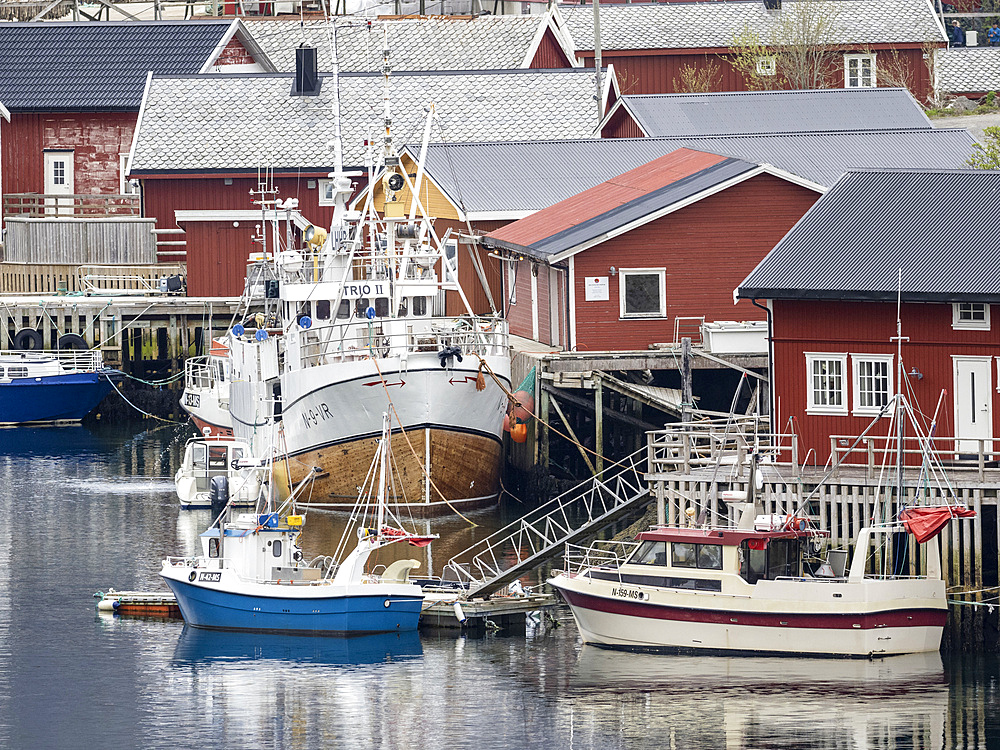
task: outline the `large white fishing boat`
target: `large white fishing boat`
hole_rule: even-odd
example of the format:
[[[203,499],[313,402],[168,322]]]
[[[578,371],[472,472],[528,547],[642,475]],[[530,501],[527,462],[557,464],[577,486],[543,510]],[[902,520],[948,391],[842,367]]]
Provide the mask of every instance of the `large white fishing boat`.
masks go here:
[[[329,232],[311,227],[300,233],[291,218],[294,200],[275,205],[274,216],[289,215],[286,231],[275,231],[276,245],[271,255],[279,326],[235,327],[229,341],[233,371],[229,399],[235,435],[252,445],[272,418],[281,420],[278,448],[287,486],[293,486],[318,467],[314,480],[314,501],[351,507],[380,429],[380,414],[389,411],[395,431],[404,433],[396,458],[401,480],[392,490],[391,503],[425,515],[490,504],[499,498],[503,420],[510,386],[510,359],[507,324],[499,314],[476,316],[457,279],[458,239],[438,236],[419,198],[422,168],[412,177],[402,168],[387,128],[391,119],[386,95],[384,116],[387,123],[383,149],[369,160],[368,184],[373,187],[379,174],[385,202],[383,217],[376,213],[370,188],[362,211],[347,210],[356,174],[331,173],[332,224]],[[462,302],[463,314],[445,315],[445,299],[450,293]],[[336,165],[341,165],[340,133],[335,133]]]

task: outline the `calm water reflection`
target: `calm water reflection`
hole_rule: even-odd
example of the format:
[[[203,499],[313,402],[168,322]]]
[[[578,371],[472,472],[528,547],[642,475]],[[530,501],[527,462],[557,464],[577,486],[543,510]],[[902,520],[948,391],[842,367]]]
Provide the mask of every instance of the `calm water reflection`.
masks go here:
[[[570,619],[531,623],[525,636],[472,638],[432,633],[342,639],[210,633],[184,628],[183,623],[96,616],[91,594],[106,587],[162,589],[157,573],[162,556],[194,551],[196,536],[208,520],[206,512],[179,513],[170,477],[179,462],[185,433],[169,428],[140,433],[104,428],[0,429],[0,748],[678,748],[1000,748],[996,659],[991,656],[940,658],[937,654],[872,662],[670,656],[619,653],[581,646]],[[424,565],[438,570],[444,560],[499,524],[509,509],[477,515],[478,529],[454,521],[432,525],[444,537]],[[312,513],[307,527],[306,552],[317,555],[335,543],[342,518]]]

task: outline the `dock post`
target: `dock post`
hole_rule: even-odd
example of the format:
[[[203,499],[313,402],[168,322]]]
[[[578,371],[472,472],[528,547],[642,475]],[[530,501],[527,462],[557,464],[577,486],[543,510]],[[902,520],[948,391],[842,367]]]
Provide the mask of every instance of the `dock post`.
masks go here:
[[[536,422],[536,464],[541,466],[547,473],[549,469],[549,447],[550,437],[547,424],[549,417],[549,391],[544,387],[540,387],[539,392],[539,396],[538,415],[542,418]]]
[[[681,422],[687,422],[691,420],[691,412],[693,404],[691,364],[691,350],[692,342],[690,337],[684,337],[681,341],[681,358],[680,369],[682,390],[681,409]]]
[[[656,511],[656,523],[661,526],[666,524],[665,500],[664,483],[662,480],[658,480],[655,485]]]
[[[596,469],[596,475],[601,478],[604,464],[603,451],[603,385],[601,377],[594,377],[594,384],[595,414],[595,445],[596,457],[595,461]]]

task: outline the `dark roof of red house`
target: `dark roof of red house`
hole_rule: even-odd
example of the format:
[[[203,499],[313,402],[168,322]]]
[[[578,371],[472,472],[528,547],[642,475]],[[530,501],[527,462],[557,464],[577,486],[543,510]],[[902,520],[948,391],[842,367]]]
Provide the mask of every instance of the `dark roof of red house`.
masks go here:
[[[233,24],[232,20],[208,21],[0,23],[0,99],[11,112],[56,112],[139,111],[148,71],[162,74],[198,74],[208,61]]]
[[[950,302],[965,301],[1000,302],[1000,236],[992,219],[1000,202],[1000,171],[958,170],[889,170],[847,172],[799,221],[736,290],[740,298],[896,301],[898,291],[903,301],[926,302]]]
[[[757,164],[704,152],[681,148],[584,191],[489,234],[484,239],[484,244],[530,254],[536,257],[548,258],[613,235],[660,212],[758,168]]]

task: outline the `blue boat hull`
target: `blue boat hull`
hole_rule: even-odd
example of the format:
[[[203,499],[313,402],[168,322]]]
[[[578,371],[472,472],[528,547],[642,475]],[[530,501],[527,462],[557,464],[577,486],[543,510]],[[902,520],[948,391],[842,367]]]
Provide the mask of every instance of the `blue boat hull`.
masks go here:
[[[0,383],[0,423],[7,424],[64,421],[80,421],[95,408],[113,388],[108,374],[97,372],[87,372],[62,375],[55,375],[36,378],[14,378],[10,382]]]
[[[175,595],[185,623],[196,627],[214,629],[291,633],[332,634],[351,634],[399,632],[417,629],[422,599],[415,597],[372,595],[347,595],[302,598],[253,596],[227,592],[165,578],[166,582]]]

